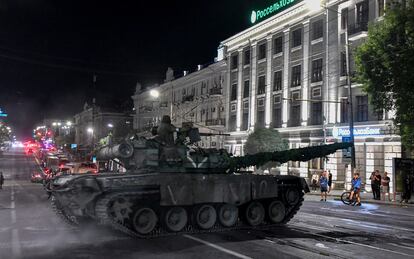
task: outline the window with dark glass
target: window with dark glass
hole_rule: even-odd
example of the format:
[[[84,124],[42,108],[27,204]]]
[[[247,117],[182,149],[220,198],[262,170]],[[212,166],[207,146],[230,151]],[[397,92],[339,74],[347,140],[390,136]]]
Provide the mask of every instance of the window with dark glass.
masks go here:
[[[292,67],[291,78],[291,87],[301,86],[301,65],[297,65]]]
[[[264,94],[266,92],[266,88],[265,77],[263,74],[263,76],[259,76],[258,81],[258,87],[257,94]]]
[[[273,107],[272,120],[272,124],[273,128],[280,128],[282,125],[282,111],[281,100],[281,96],[279,95],[275,95],[273,100]]]
[[[385,0],[378,0],[378,15],[379,17],[384,15],[385,5]]]
[[[229,131],[235,131],[236,129],[236,115],[231,115],[229,118]]]
[[[311,82],[317,82],[322,81],[323,75],[322,58],[321,59],[313,60],[312,63],[312,71]]]
[[[301,110],[300,112],[301,107],[300,106],[300,101],[297,99],[300,99],[300,92],[296,91],[298,92],[292,92],[291,95],[291,100],[290,119],[290,126],[294,127],[296,126],[300,126]]]
[[[250,50],[245,50],[244,53],[244,58],[243,62],[245,62],[242,64],[246,65],[250,64]]]
[[[249,80],[245,80],[244,82],[243,97],[244,98],[250,97],[249,96],[250,87],[249,84],[250,86],[250,82]]]
[[[258,57],[259,60],[267,58],[266,57],[266,43],[263,43],[259,45],[258,50],[259,50]]]
[[[347,28],[348,16],[348,8],[345,8],[341,10],[341,29],[345,29]]]
[[[322,102],[312,102],[311,107],[311,117],[312,125],[320,125],[322,124],[322,120],[323,116],[322,113]]]
[[[237,69],[238,65],[238,55],[232,55],[231,60],[231,69]]]
[[[322,37],[323,37],[323,20],[320,20],[313,22],[312,27],[313,30],[312,35],[312,40],[318,39]]]
[[[302,29],[300,28],[293,31],[292,39],[293,37],[292,42],[292,46],[293,48],[301,45],[302,43]]]
[[[277,54],[282,52],[283,50],[283,40],[282,36],[275,38],[274,41],[274,54]]]
[[[265,126],[265,109],[264,105],[265,101],[264,98],[260,98],[258,99],[257,100],[257,116],[256,127],[260,128],[264,128]]]
[[[229,100],[233,101],[237,99],[237,84],[232,84],[231,89],[231,99]]]
[[[348,100],[346,99],[341,99],[341,123],[348,123]]]
[[[346,54],[345,52],[341,52],[341,60],[340,58],[341,66],[341,76],[346,76],[347,74]]]
[[[273,91],[277,91],[282,90],[282,71],[277,71],[275,72],[274,73],[273,90]]]
[[[357,121],[368,121],[368,96],[358,96],[356,97],[357,105]]]
[[[366,0],[357,4],[356,5],[356,22],[358,27],[359,27],[366,26],[368,23],[369,7],[368,0]],[[364,28],[366,27],[363,27]]]
[[[241,130],[243,130],[244,131],[248,129],[248,118],[249,114],[248,105],[248,101],[247,103],[247,109],[246,107],[246,103],[244,103],[244,107],[243,111],[242,120]]]

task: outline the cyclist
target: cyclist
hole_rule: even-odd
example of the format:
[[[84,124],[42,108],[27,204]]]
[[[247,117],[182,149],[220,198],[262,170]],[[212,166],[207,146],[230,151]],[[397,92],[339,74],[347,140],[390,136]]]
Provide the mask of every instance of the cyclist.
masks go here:
[[[355,172],[353,178],[351,182],[352,184],[352,190],[349,199],[350,200],[352,201],[355,194],[357,201],[356,207],[357,206],[361,206],[360,195],[361,183],[361,179],[358,172]]]

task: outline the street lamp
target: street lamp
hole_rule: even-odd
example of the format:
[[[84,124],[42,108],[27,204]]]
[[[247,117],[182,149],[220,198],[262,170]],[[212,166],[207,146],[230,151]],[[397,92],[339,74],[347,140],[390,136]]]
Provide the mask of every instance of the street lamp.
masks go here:
[[[155,98],[158,98],[160,94],[158,90],[157,90],[154,89],[150,91],[150,95]]]
[[[89,127],[88,129],[87,127],[87,132],[93,134],[94,131],[93,128]]]
[[[108,128],[113,128],[114,127],[113,124],[109,123],[107,125]]]
[[[66,124],[66,125],[70,127],[72,124],[72,122],[71,121],[67,121]]]

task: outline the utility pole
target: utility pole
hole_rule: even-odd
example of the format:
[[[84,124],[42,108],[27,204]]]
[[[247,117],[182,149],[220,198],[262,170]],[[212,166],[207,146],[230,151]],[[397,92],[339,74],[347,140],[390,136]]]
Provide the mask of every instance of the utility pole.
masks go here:
[[[346,59],[347,75],[348,97],[348,118],[349,122],[350,142],[355,144],[354,139],[354,128],[353,107],[353,99],[351,83],[351,78],[350,57],[349,47],[348,28],[348,21],[346,21],[345,40]],[[355,145],[351,147],[351,170],[353,174],[353,172],[356,166],[355,157]]]

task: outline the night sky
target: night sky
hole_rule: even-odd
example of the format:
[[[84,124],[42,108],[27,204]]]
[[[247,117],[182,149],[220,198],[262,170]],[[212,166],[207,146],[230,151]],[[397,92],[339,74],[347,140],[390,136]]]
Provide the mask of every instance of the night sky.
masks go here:
[[[163,81],[166,69],[170,65],[178,74],[185,70],[195,70],[197,64],[211,63],[216,55],[217,47],[221,41],[241,31],[249,26],[249,14],[254,1],[135,1],[90,1],[0,0],[0,108],[9,113],[9,123],[16,128],[18,136],[28,136],[33,126],[45,118],[69,118],[81,110],[84,103],[92,96],[96,97],[98,105],[117,108],[132,106],[131,98],[137,81],[145,85]],[[92,80],[94,72],[97,76],[96,91],[92,90],[93,85]],[[273,1],[261,1],[265,3]]]

